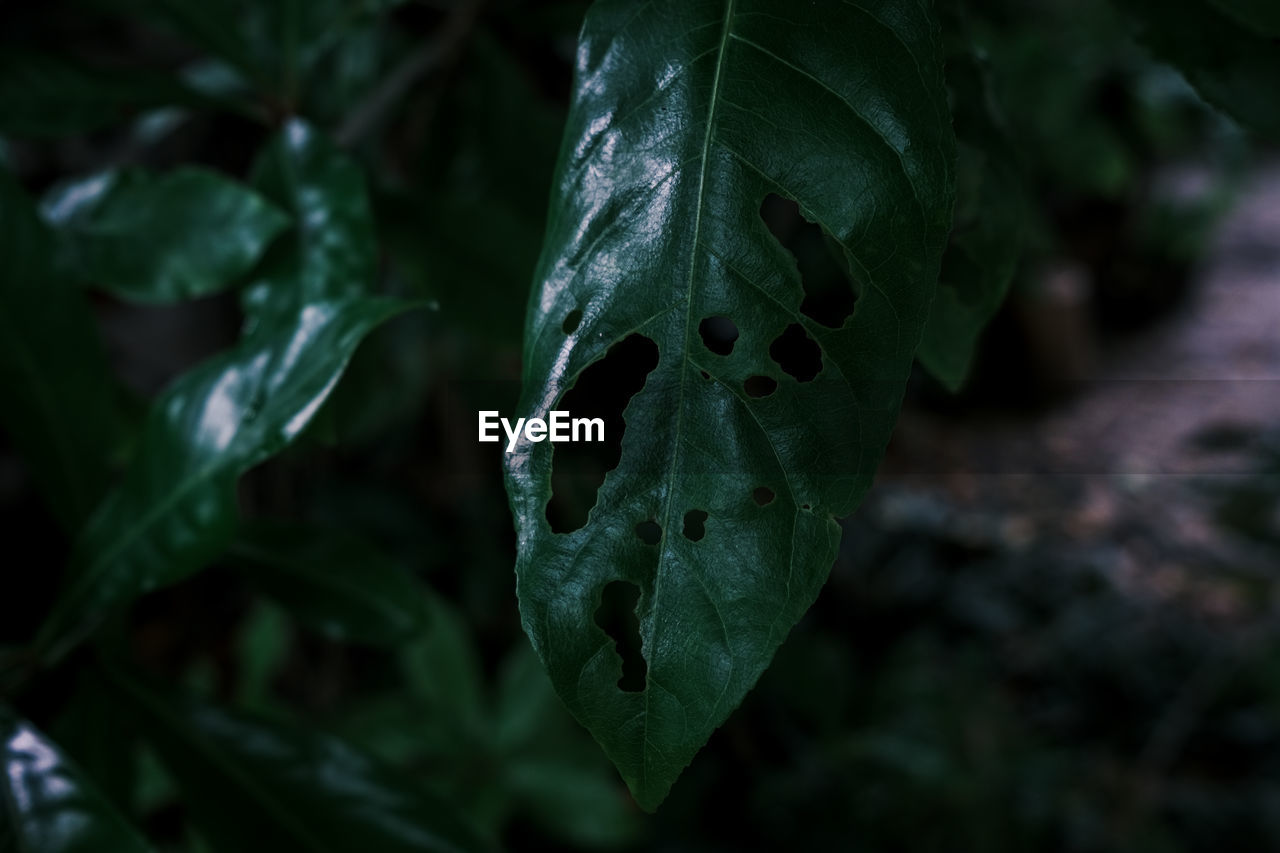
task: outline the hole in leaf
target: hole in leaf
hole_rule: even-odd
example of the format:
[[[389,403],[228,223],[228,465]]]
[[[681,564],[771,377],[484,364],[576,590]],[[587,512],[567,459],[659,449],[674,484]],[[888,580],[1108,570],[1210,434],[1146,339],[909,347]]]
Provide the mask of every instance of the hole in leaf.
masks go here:
[[[760,216],[773,235],[795,258],[804,291],[804,298],[800,307],[802,313],[828,328],[840,328],[854,311],[856,292],[850,281],[850,274],[842,247],[819,226],[805,218],[796,202],[771,193],[762,203]]]
[[[701,377],[705,380],[711,380],[711,375],[705,370],[700,370]]]
[[[643,657],[639,621],[636,611],[641,592],[638,586],[628,581],[612,581],[603,589],[600,606],[595,613],[595,622],[615,643],[615,648],[622,661],[622,675],[617,684],[620,689],[627,692],[639,692],[645,689],[647,674],[647,663]]]
[[[568,313],[563,320],[562,327],[564,334],[568,335],[573,333],[578,327],[582,318],[582,311],[575,308]]]
[[[656,545],[660,542],[662,533],[661,527],[653,520],[647,520],[639,523],[635,526],[635,532],[640,539],[646,544],[651,545]]]
[[[683,524],[683,533],[685,537],[691,541],[700,541],[705,535],[705,523],[708,517],[708,513],[702,510],[694,509],[685,513]]]
[[[800,324],[792,323],[770,345],[769,352],[772,359],[788,374],[800,382],[808,382],[814,379],[823,367],[821,349]]]
[[[749,397],[756,398],[760,398],[765,397],[771,394],[776,390],[778,385],[777,381],[770,377],[762,375],[755,375],[748,378],[744,383],[744,390]]]
[[[657,345],[644,335],[633,334],[611,347],[603,358],[587,367],[557,406],[558,410],[568,411],[573,418],[601,418],[604,422],[604,442],[575,441],[558,444],[554,446],[551,477],[552,495],[546,507],[546,516],[554,532],[561,533],[573,532],[584,526],[607,473],[618,465],[625,426],[623,412],[631,398],[642,389],[648,375],[657,366],[659,355]]]
[[[735,343],[739,336],[739,331],[736,325],[730,318],[722,316],[711,316],[702,320],[699,326],[699,332],[705,346],[712,352],[718,355],[727,356],[732,352]]]
[[[759,486],[753,492],[753,498],[756,504],[762,507],[771,503],[775,498],[775,494],[773,490],[765,486]]]

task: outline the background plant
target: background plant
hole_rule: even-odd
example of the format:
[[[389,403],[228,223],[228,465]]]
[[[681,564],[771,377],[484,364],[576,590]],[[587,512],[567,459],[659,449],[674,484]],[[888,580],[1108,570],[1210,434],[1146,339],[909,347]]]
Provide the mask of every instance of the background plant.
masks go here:
[[[1091,632],[1148,618],[1095,584],[1089,560],[988,546],[958,558],[948,524],[838,522],[863,499],[917,359],[939,384],[956,391],[974,370],[979,336],[1012,288],[1035,288],[1037,264],[1067,255],[1096,269],[1122,320],[1157,304],[1151,279],[1186,273],[1225,194],[1171,201],[1149,185],[1152,165],[1201,156],[1222,176],[1249,159],[1250,141],[1277,135],[1268,95],[1280,75],[1274,15],[1242,0],[1169,4],[821,4],[799,11],[784,3],[272,3],[87,0],[6,10],[1,62],[0,419],[18,467],[4,498],[10,545],[3,604],[4,849],[470,849],[493,845],[625,846],[685,837],[699,846],[861,839],[883,849],[1198,849],[1228,836],[1247,848],[1275,842],[1261,805],[1275,794],[1268,758],[1232,771],[1230,793],[1129,743],[1176,696],[1161,660],[1239,659],[1197,720],[1211,752],[1274,742],[1268,624],[1197,635],[1171,615],[1099,660]],[[541,445],[501,462],[473,441],[475,410],[532,413],[558,402],[578,414],[601,413],[620,442],[595,455]],[[1224,518],[1270,549],[1267,477],[1222,499]],[[692,756],[729,719],[659,816],[645,819],[615,780],[611,758],[642,808],[655,809]],[[1041,655],[1030,663],[994,651],[1033,635]],[[1067,709],[1040,717],[1025,709],[1043,696]],[[731,719],[781,644],[779,661]],[[836,589],[817,598],[834,562]]]

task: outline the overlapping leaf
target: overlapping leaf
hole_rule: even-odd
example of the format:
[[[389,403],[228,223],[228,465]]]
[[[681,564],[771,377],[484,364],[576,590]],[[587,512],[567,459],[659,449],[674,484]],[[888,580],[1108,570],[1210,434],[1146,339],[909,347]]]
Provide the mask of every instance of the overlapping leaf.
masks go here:
[[[518,587],[523,623],[565,703],[616,763],[641,805],[653,809],[703,742],[741,700],[826,579],[840,534],[833,517],[850,513],[866,490],[889,435],[930,304],[951,213],[954,151],[935,24],[922,4],[901,0],[796,3],[779,0],[674,0],[634,3],[606,0],[593,6],[582,31],[571,111],[526,328],[523,416],[546,416],[587,368],[630,335],[643,335],[655,344],[658,362],[626,409],[620,464],[604,481],[586,526],[573,532],[553,533],[546,516],[554,456],[551,443],[523,443],[507,459],[507,482],[518,533]],[[772,194],[796,201],[802,215],[838,242],[853,273],[857,302],[853,315],[834,329],[807,315],[797,266],[761,221],[761,205]],[[648,680],[638,693],[619,689],[621,667],[612,640],[593,621],[605,586],[618,579],[640,587],[637,612]],[[803,339],[821,355],[817,375],[792,376],[774,357],[782,335]],[[726,316],[740,333],[728,355],[711,350],[699,336],[703,320]]]
[[[47,222],[59,232],[70,273],[127,299],[150,302],[172,301],[208,295],[229,287],[258,261],[266,247],[288,225],[288,217],[258,194],[209,170],[187,167],[159,177],[137,169],[106,172],[60,186],[45,198],[41,208]]]
[[[38,218],[35,207],[8,174],[0,170],[0,422],[24,460],[28,470],[64,526],[75,529],[89,513],[107,487],[109,455],[119,432],[108,367],[84,293],[55,269],[52,238]]]
[[[124,853],[145,853],[150,847],[57,746],[27,722],[18,718],[6,708],[0,706],[0,853],[98,853],[103,850]]]
[[[152,406],[139,443],[141,450],[123,483],[96,511],[76,545],[67,586],[40,639],[46,651],[56,656],[78,632],[91,628],[100,612],[145,590],[183,578],[217,555],[233,537],[237,519],[235,485],[240,475],[295,440],[327,398],[359,342],[369,331],[404,308],[399,302],[365,295],[374,275],[375,245],[360,171],[301,122],[293,122],[270,144],[257,170],[255,185],[296,219],[296,230],[269,256],[260,279],[245,293],[247,328],[238,346],[183,375]]]

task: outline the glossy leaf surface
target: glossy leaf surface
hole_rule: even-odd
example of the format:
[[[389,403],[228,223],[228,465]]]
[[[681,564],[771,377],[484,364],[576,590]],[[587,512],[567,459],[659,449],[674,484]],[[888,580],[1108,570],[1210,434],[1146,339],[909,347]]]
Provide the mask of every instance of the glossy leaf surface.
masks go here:
[[[336,639],[381,645],[394,645],[411,637],[424,623],[425,607],[421,589],[408,570],[371,543],[351,533],[298,524],[254,522],[241,532],[230,553],[242,565],[248,581],[287,608],[297,619]]]
[[[191,816],[218,851],[305,851],[309,853],[345,853],[356,850],[399,851],[467,851],[485,849],[472,830],[456,818],[450,805],[431,795],[415,782],[340,740],[296,725],[286,725],[237,714],[205,703],[165,696],[118,674],[113,677],[122,702],[133,710],[143,730],[182,789]]]
[[[174,582],[197,570],[223,550],[234,534],[237,521],[235,485],[240,475],[293,442],[328,397],[357,345],[372,329],[404,308],[400,302],[363,295],[373,279],[374,243],[359,170],[302,123],[292,123],[270,144],[260,165],[257,187],[292,215],[298,226],[268,260],[262,278],[245,293],[247,327],[239,345],[184,374],[154,402],[143,429],[139,454],[121,486],[98,508],[76,546],[69,583],[43,634],[46,645],[72,626],[88,628],[100,612],[157,585]]]
[[[117,432],[117,421],[107,365],[85,294],[54,268],[53,239],[39,219],[35,207],[8,173],[0,173],[0,423],[62,524],[73,529],[89,514],[107,486],[109,457]]]
[[[1280,141],[1280,111],[1276,107],[1275,93],[1280,86],[1280,47],[1275,43],[1276,35],[1241,23],[1239,17],[1246,16],[1256,23],[1276,26],[1276,12],[1243,2],[1211,3],[1207,0],[1192,0],[1172,5],[1154,0],[1123,0],[1122,7],[1129,10],[1137,26],[1140,37],[1156,57],[1177,67],[1205,100],[1222,110],[1246,127],[1273,141]]]
[[[518,532],[518,587],[523,623],[564,702],[605,748],[642,806],[654,809],[684,766],[755,682],[786,635],[816,596],[834,559],[840,532],[834,518],[852,511],[869,485],[888,438],[931,301],[951,214],[954,150],[935,23],[915,1],[798,3],[769,0],[606,2],[594,5],[581,33],[572,105],[526,327],[522,416],[546,416],[588,366],[629,335],[640,334],[656,344],[657,364],[625,409],[620,463],[605,479],[584,528],[555,534],[547,521],[554,445],[523,442],[507,458],[507,483]],[[858,301],[851,317],[832,328],[808,315],[796,262],[770,234],[760,210],[770,194],[789,199],[841,247]],[[638,692],[622,691],[615,642],[593,621],[605,586],[620,579],[639,587],[638,622],[647,678]],[[819,372],[800,381],[781,368],[770,352],[792,325],[821,352]],[[712,351],[699,334],[704,319],[731,319],[740,334],[728,355]],[[657,537],[636,532],[644,521],[658,525]],[[762,488],[773,497],[762,505],[752,498]]]
[[[16,717],[6,708],[0,706],[0,759],[3,763],[0,779],[0,853],[98,853],[102,851],[137,853],[150,850],[149,846],[57,746],[27,722]]]
[[[288,217],[258,194],[212,171],[187,167],[159,177],[136,169],[108,172],[63,185],[44,199],[42,210],[47,222],[59,232],[70,270],[77,278],[102,287],[125,299],[148,302],[165,302],[208,295],[229,287],[255,264],[271,241],[288,225]]]

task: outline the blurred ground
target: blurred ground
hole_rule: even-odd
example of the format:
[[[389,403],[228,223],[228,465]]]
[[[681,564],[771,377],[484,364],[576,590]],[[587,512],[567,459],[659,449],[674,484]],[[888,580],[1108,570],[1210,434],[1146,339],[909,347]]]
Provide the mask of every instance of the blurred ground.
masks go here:
[[[1220,228],[1188,300],[1174,316],[1148,331],[1102,347],[1069,398],[1037,416],[947,416],[908,406],[872,502],[890,514],[932,501],[962,536],[992,539],[1014,548],[1044,541],[1114,550],[1115,581],[1140,593],[1188,598],[1209,613],[1228,615],[1242,606],[1229,589],[1200,576],[1189,567],[1231,565],[1234,572],[1268,575],[1275,558],[1217,522],[1223,495],[1260,477],[1258,455],[1280,422],[1280,166],[1273,165],[1246,182],[1244,194]],[[1026,390],[1010,387],[1011,398]]]

